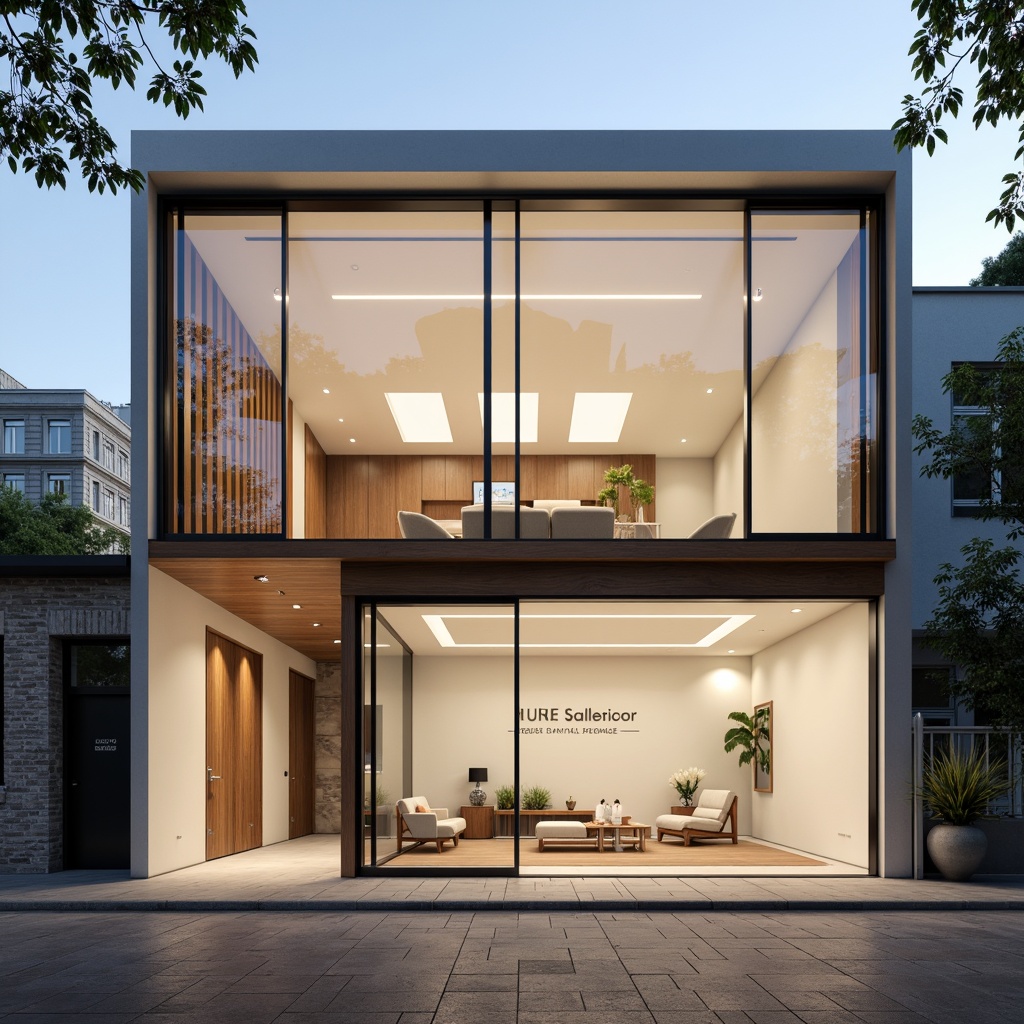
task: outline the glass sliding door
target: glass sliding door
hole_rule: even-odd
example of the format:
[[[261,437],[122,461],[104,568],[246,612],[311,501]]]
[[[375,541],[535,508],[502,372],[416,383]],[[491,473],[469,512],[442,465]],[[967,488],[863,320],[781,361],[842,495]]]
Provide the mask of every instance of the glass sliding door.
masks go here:
[[[756,533],[869,533],[877,531],[877,347],[871,318],[869,221],[861,211],[757,211],[751,214],[751,395],[750,440],[752,531]]]
[[[513,809],[501,807],[503,792],[515,793],[516,665],[514,604],[378,604],[364,623],[364,815],[367,831],[366,865],[409,873],[473,871],[479,873],[509,873],[517,866]]]
[[[289,216],[288,360],[295,517],[294,537],[399,538],[399,510],[429,516],[455,531],[461,524],[461,508],[472,502],[474,481],[483,477],[483,436],[479,399],[483,375],[482,204],[403,204],[352,205],[330,210],[291,210]]]
[[[170,212],[169,337],[163,369],[165,381],[165,530],[179,534],[279,534],[284,527],[284,398],[280,344],[282,277],[281,216],[275,212],[196,211],[181,208]]]

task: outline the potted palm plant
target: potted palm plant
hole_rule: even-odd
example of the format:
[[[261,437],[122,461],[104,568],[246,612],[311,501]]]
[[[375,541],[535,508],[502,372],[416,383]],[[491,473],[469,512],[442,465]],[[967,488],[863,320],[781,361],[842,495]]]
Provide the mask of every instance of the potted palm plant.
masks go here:
[[[740,711],[731,712],[727,717],[740,724],[728,730],[724,737],[724,751],[730,752],[739,747],[739,765],[742,766],[756,761],[757,766],[767,775],[770,770],[770,759],[769,710],[766,705],[756,708],[752,716]]]
[[[929,855],[944,878],[955,881],[967,881],[980,866],[987,849],[987,838],[984,832],[973,824],[986,812],[990,802],[1005,793],[1008,785],[1006,761],[1000,760],[988,763],[982,750],[976,747],[969,754],[957,749],[940,749],[925,760],[922,776],[921,795],[931,811],[931,817],[940,820],[927,834],[926,844]]]

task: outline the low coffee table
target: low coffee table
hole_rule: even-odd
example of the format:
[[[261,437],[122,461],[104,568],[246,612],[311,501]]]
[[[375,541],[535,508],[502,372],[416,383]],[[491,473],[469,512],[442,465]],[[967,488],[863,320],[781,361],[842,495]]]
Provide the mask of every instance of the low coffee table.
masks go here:
[[[610,834],[613,842],[612,849],[621,850],[623,843],[634,845],[641,852],[646,852],[646,839],[650,828],[648,824],[631,820],[629,823],[616,825],[607,823],[589,822],[585,823],[588,833],[593,832],[597,834],[597,846],[598,852],[605,852],[605,835]]]

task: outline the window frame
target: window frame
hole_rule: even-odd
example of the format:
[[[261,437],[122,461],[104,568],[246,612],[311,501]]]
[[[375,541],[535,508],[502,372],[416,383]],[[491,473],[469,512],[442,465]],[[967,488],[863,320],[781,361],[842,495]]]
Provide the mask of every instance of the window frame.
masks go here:
[[[47,453],[53,455],[70,455],[72,451],[72,422],[70,418],[62,417],[55,417],[47,419]],[[64,436],[63,432],[65,427],[67,431],[67,446],[66,450],[62,447]],[[57,439],[57,448],[54,447],[54,429],[58,430]]]
[[[25,434],[26,422],[24,418],[11,417],[13,418],[4,418],[3,425],[4,430],[3,451],[4,455],[25,455]],[[14,445],[9,447],[9,430],[13,430]],[[17,442],[19,435],[18,430],[20,426],[20,449]]]

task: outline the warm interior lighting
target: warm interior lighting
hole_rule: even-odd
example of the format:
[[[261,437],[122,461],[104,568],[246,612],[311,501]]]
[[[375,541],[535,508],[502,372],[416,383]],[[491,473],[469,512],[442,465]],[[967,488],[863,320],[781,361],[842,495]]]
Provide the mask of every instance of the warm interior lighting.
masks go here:
[[[301,605],[296,603],[292,604],[293,609],[297,610],[301,609]]]
[[[321,390],[323,394],[328,395],[330,394],[330,389],[325,387]]]
[[[410,443],[449,443],[453,440],[442,394],[437,392],[425,393],[386,393],[385,396],[403,442]]]
[[[702,293],[543,293],[527,294],[520,294],[521,301],[567,300],[574,301],[696,301],[702,298]],[[331,298],[336,301],[456,301],[481,302],[485,299],[483,293],[471,294],[332,294]],[[492,294],[491,301],[512,301],[517,297],[513,294]]]
[[[589,442],[618,443],[625,419],[633,393],[617,393],[595,392],[595,393],[575,393],[572,416],[568,441],[582,443]]]
[[[262,583],[269,583],[269,577],[265,575],[257,575],[253,577],[255,581]]]
[[[790,610],[793,614],[797,614],[802,612],[802,608],[794,608]]]
[[[596,642],[589,638],[584,642],[557,643],[553,642],[520,642],[519,648],[548,649],[685,649],[710,647],[752,619],[754,615],[742,614],[729,615],[673,614],[520,614],[520,621],[537,620],[573,620],[589,622],[628,621],[660,622],[692,620],[708,620],[710,628],[704,636],[693,642]],[[484,614],[467,613],[463,614],[423,614],[422,618],[442,648],[473,649],[513,648],[514,642],[465,643],[456,641],[447,627],[447,621],[466,620],[485,620],[490,622],[514,619],[513,613]]]
[[[315,629],[321,626],[321,622],[313,622],[312,625]]]
[[[492,442],[515,442],[515,393],[492,392]],[[525,443],[538,441],[539,393],[522,392],[520,396],[520,440]],[[478,401],[482,424],[484,411],[484,395],[478,392]]]

